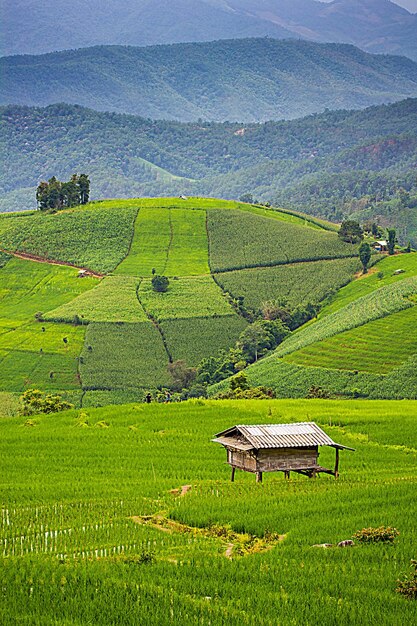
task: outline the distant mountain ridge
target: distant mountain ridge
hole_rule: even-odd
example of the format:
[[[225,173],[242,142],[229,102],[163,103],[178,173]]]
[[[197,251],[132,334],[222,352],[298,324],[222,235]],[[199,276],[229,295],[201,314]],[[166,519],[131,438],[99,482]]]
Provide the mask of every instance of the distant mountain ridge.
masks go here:
[[[125,0],[122,11],[119,0],[108,0],[104,3],[98,0],[83,1],[79,0],[44,0],[40,3],[29,0],[3,0],[1,21],[4,25],[1,40],[0,55],[37,54],[59,50],[97,45],[146,45],[266,36],[282,39],[291,37],[323,42],[327,41],[354,44],[369,52],[406,55],[417,60],[417,16],[387,0],[334,0],[328,4],[314,0]]]
[[[336,111],[294,120],[261,124],[203,123],[184,124],[109,113],[100,113],[77,106],[55,105],[43,109],[11,106],[1,108],[1,151],[5,155],[0,182],[0,212],[35,207],[35,188],[39,181],[55,175],[65,181],[76,171],[91,174],[93,198],[172,195],[199,195],[234,199],[248,192],[260,200],[338,221],[353,213],[360,219],[380,217],[381,224],[395,226],[402,242],[410,240],[417,246],[417,99],[411,99],[387,106],[372,107],[362,111]]]
[[[237,120],[247,122],[294,118],[329,109],[360,108],[390,102],[417,95],[417,63],[403,57],[370,55],[350,45],[340,44],[321,44],[303,41],[260,38],[137,48],[117,46],[96,47],[37,56],[8,57],[0,59],[2,82],[0,104],[14,104],[41,106],[61,102],[83,105],[98,110],[134,114],[155,119],[171,119],[183,121],[194,121],[200,118],[213,121]]]

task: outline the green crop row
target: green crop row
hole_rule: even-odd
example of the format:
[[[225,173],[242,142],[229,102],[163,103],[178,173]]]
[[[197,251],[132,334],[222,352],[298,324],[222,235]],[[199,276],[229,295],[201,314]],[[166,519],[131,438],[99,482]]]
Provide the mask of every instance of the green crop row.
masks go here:
[[[307,303],[318,303],[330,293],[348,283],[360,268],[359,260],[348,258],[304,263],[290,264],[274,267],[238,270],[216,274],[216,280],[224,290],[230,292],[234,297],[243,296],[245,305],[254,309],[259,309],[262,303],[269,300],[286,300],[291,307]]]
[[[224,626],[261,626],[299,624],[389,626],[415,622],[415,605],[394,593],[396,581],[407,570],[415,549],[416,487],[415,463],[417,406],[416,402],[302,401],[215,402],[202,400],[175,405],[138,404],[72,411],[52,416],[36,416],[29,427],[24,417],[0,419],[0,475],[2,479],[2,503],[0,519],[1,594],[0,621],[6,625],[20,622],[50,626],[57,623],[99,624],[104,626],[138,624]],[[288,482],[279,474],[266,474],[262,485],[256,484],[253,474],[238,472],[232,484],[224,448],[209,442],[214,434],[236,423],[256,424],[315,420],[336,442],[355,448],[356,452],[341,451],[340,481],[324,475],[316,481],[292,474]],[[393,545],[357,545],[353,548],[317,548],[313,545],[348,539],[362,527],[395,526],[401,533]],[[240,557],[240,544],[227,537],[248,533],[260,538],[276,532],[282,539],[265,551]],[[141,523],[142,517],[157,514],[171,521],[170,533],[161,531],[162,524]],[[320,464],[333,467],[334,450],[321,447]],[[204,534],[214,523],[220,532],[217,537]],[[192,485],[184,497],[177,497],[183,485]]]
[[[356,256],[358,247],[342,242],[335,233],[317,229],[313,229],[283,221],[241,211],[208,210],[208,228],[210,248],[210,263],[212,271],[217,272],[245,268],[276,265],[295,262]]]
[[[150,279],[146,279],[141,282],[138,292],[139,299],[148,314],[158,321],[170,319],[201,317],[226,316],[234,313],[233,309],[211,276],[196,276],[198,277],[170,279],[168,291],[164,293],[158,293],[153,290]]]
[[[145,207],[140,209],[135,225],[135,231],[129,254],[116,270],[117,274],[149,277],[152,271],[170,276],[189,276],[209,273],[208,260],[208,248],[206,226],[206,214],[204,210],[157,208],[149,208]]]
[[[398,367],[412,355],[417,353],[417,305],[407,309],[376,320],[348,331],[343,332],[324,340],[316,342],[304,348],[286,356],[285,360],[296,364],[334,369],[358,370],[384,374]]]
[[[230,315],[221,317],[203,318],[196,317],[185,319],[173,319],[163,321],[160,326],[166,341],[167,348],[174,360],[184,360],[188,366],[197,366],[203,359],[216,354],[221,350],[226,350],[234,345],[240,334],[248,324],[244,319],[236,315]]]
[[[83,389],[88,390],[126,390],[170,384],[170,379],[167,369],[169,360],[160,333],[150,321],[140,323],[91,323],[87,328],[84,347],[81,354],[80,363],[80,371]]]
[[[295,333],[282,343],[274,353],[265,360],[278,358],[294,352],[314,343],[328,338],[338,334],[413,306],[410,297],[417,293],[417,277],[411,277],[401,281],[381,288],[348,304],[343,308],[331,314],[320,319]],[[262,367],[261,362],[251,367]]]
[[[115,268],[128,253],[138,208],[131,206],[124,208],[109,208],[97,207],[93,204],[86,207],[66,210],[50,215],[39,213],[21,217],[12,217],[0,222],[1,247],[7,250],[24,252],[49,260],[56,260],[102,273],[107,273]]]
[[[59,307],[47,313],[44,318],[50,320],[65,322],[71,322],[78,317],[78,323],[99,322],[141,322],[147,320],[147,316],[139,302],[136,293],[140,279],[128,276],[107,276],[95,288],[85,292],[70,302]]]

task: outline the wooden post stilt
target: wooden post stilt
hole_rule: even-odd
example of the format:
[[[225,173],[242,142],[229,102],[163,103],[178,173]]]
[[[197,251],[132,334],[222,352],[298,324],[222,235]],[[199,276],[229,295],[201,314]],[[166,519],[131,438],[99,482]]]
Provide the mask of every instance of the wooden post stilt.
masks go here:
[[[335,448],[336,452],[334,474],[336,480],[339,476],[339,448]]]
[[[232,466],[231,481],[232,482],[234,482],[235,476],[235,469],[237,468],[233,467]]]
[[[290,478],[290,471],[286,470],[284,473],[285,477],[285,479],[289,480]]]
[[[256,472],[256,482],[258,483],[262,483],[262,472]]]

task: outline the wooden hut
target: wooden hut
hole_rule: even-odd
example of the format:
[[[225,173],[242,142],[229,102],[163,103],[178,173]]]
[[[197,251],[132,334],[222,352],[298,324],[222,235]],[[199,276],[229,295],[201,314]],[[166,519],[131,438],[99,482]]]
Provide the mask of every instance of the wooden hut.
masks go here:
[[[318,473],[325,473],[330,474],[337,478],[339,474],[339,453],[341,449],[354,450],[336,443],[321,429],[313,422],[302,423],[241,426],[235,426],[217,434],[213,441],[224,446],[227,451],[227,461],[232,468],[231,480],[234,480],[236,468],[255,473],[257,482],[261,482],[263,472],[283,471],[287,479],[292,471],[314,478]],[[336,455],[334,469],[329,469],[318,465],[319,446],[329,446],[335,448]]]

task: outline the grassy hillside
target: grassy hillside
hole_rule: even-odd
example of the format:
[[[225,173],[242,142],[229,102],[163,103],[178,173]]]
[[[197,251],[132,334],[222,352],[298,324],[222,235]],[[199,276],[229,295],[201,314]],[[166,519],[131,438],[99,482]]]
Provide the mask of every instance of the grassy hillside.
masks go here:
[[[35,417],[30,427],[25,418],[0,418],[0,468],[3,514],[0,520],[2,601],[0,615],[3,625],[22,621],[51,625],[60,622],[115,624],[206,624],[223,626],[307,623],[348,626],[353,623],[381,626],[415,622],[416,605],[395,593],[397,580],[409,571],[410,559],[415,556],[416,428],[416,402],[306,401],[201,402],[176,405],[130,405]],[[297,475],[286,482],[281,474],[268,474],[260,486],[250,474],[238,473],[232,484],[224,450],[209,441],[214,434],[236,423],[273,423],[314,420],[336,441],[357,451],[341,453],[341,475],[338,482],[326,475],[315,481]],[[400,533],[394,544],[358,544],[353,548],[319,549],[314,544],[340,542],[364,527],[383,525],[396,527]],[[253,554],[245,552],[246,532],[261,540]],[[321,448],[320,463],[333,466],[334,450]],[[159,523],[146,522],[141,516],[159,515]],[[184,484],[192,487],[183,497],[178,496]],[[281,538],[273,542],[273,532]]]
[[[320,387],[327,393],[334,395],[395,398],[400,397],[416,397],[417,382],[416,373],[417,345],[415,336],[417,283],[417,255],[413,253],[384,259],[367,276],[352,282],[340,290],[331,303],[320,312],[317,319],[308,323],[284,341],[272,355],[246,369],[251,384],[272,386],[278,396],[289,397],[306,396],[312,387]],[[226,389],[229,383],[225,381],[212,388],[212,393]],[[394,274],[397,269],[404,270],[401,274]]]
[[[170,386],[172,381],[167,369],[168,363],[180,360],[195,368],[202,360],[232,347],[249,322],[237,312],[232,299],[244,296],[245,306],[256,311],[266,300],[287,299],[291,309],[307,302],[315,306],[324,298],[350,280],[359,268],[357,247],[341,242],[329,224],[307,219],[303,215],[221,200],[161,198],[107,201],[52,214],[10,214],[0,217],[1,244],[9,253],[27,255],[26,261],[2,254],[3,267],[0,271],[0,295],[2,299],[1,337],[0,348],[4,364],[12,364],[2,383],[2,391],[16,393],[35,384],[43,390],[59,389],[73,391],[74,402],[90,404],[133,400],[141,397],[146,389]],[[171,279],[167,293],[156,293],[151,286],[152,272],[164,274]],[[40,260],[70,264],[104,273],[104,277],[78,277],[76,269],[49,264]],[[17,275],[21,267],[27,274],[24,291]],[[15,347],[27,346],[22,354]],[[21,315],[21,326],[14,327]]]
[[[417,95],[417,64],[406,57],[369,55],[352,46],[261,38],[138,48],[122,46],[105,46],[66,51],[39,56],[13,56],[0,59],[2,82],[1,104],[41,106],[62,102],[90,107],[94,109],[139,115],[146,118],[186,121],[208,120],[253,122],[274,119],[289,119],[330,109],[356,108],[396,101]]]
[[[293,121],[258,124],[205,123],[183,124],[96,112],[69,105],[56,105],[42,109],[9,106],[1,109],[3,149],[7,154],[1,178],[0,210],[5,211],[33,208],[35,204],[35,188],[40,179],[49,179],[53,174],[66,181],[76,169],[90,173],[93,197],[107,197],[203,195],[237,198],[249,192],[256,198],[340,222],[345,215],[353,214],[362,219],[377,219],[383,226],[394,225],[402,242],[407,243],[410,238],[417,246],[417,192],[415,174],[417,151],[417,100],[410,99],[390,106],[373,107],[364,111],[345,111],[329,112]],[[77,159],[74,163],[74,145],[77,145]]]
[[[251,383],[271,385],[279,395],[304,397],[315,384],[334,394],[385,397],[415,397],[412,357],[417,353],[414,335],[417,282],[416,254],[400,255],[382,260],[367,276],[349,283],[360,268],[357,246],[342,243],[328,225],[306,220],[302,215],[221,200],[165,198],[105,201],[51,215],[11,214],[0,217],[3,252],[0,284],[2,303],[0,354],[7,371],[0,390],[14,394],[34,385],[46,390],[63,390],[77,403],[96,404],[130,401],[142,397],[144,391],[173,385],[167,364],[181,359],[190,367],[233,346],[253,315],[268,301],[286,301],[290,311],[331,299],[315,320],[308,323],[285,340],[274,353],[247,369]],[[108,272],[104,277],[77,277],[77,269],[29,260],[34,252],[38,261],[42,259]],[[151,286],[152,272],[168,275],[170,281],[167,293],[156,293]],[[85,227],[79,240],[66,229],[82,230],[78,222]],[[12,258],[12,253],[29,255],[28,259]],[[212,388],[212,393],[227,386],[226,382]],[[19,277],[21,270],[26,277],[23,285]],[[395,276],[396,269],[405,271]]]

